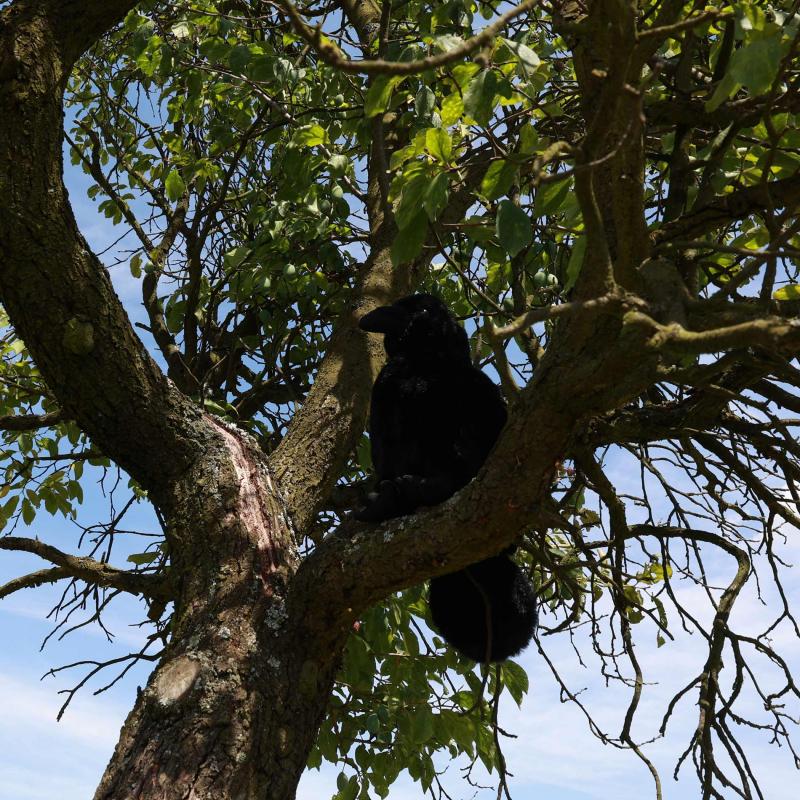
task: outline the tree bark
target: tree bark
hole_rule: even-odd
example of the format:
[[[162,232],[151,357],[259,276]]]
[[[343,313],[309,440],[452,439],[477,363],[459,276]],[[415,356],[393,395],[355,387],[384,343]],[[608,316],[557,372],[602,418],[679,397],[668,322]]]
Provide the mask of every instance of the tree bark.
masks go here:
[[[298,560],[291,524],[258,447],[238,431],[210,421],[220,434],[220,445],[173,487],[170,507],[175,510],[169,521],[171,541],[182,543],[173,561],[173,573],[180,577],[170,644],[124,725],[119,742],[95,798],[292,798],[327,703],[348,627],[343,615],[335,619],[312,618],[292,597],[290,589]]]

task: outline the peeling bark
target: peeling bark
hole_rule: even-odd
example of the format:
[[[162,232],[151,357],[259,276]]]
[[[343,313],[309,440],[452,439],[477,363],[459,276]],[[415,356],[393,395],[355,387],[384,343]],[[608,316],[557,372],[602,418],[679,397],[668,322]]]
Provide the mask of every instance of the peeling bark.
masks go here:
[[[220,431],[219,446],[174,486],[170,507],[176,509],[169,521],[169,537],[179,552],[174,569],[183,579],[178,589],[171,642],[125,724],[116,751],[94,798],[132,798],[292,798],[324,711],[348,628],[344,618],[320,631],[320,621],[300,617],[289,602],[289,589],[298,564],[294,535],[263,458],[256,445],[244,435],[215,421],[211,424]]]

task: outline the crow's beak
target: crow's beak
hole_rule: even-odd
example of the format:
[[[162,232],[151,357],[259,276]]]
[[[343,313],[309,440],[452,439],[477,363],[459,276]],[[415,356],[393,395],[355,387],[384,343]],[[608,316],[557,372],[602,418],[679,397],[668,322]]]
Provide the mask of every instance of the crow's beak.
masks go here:
[[[406,316],[401,310],[394,306],[381,306],[363,316],[359,322],[359,326],[362,330],[375,333],[389,334],[393,333],[397,334],[401,333],[407,321]]]

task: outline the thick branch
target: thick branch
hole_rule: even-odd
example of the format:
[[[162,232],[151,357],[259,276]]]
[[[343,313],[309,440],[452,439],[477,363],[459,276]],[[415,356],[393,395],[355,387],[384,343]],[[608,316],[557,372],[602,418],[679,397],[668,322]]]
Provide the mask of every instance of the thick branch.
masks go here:
[[[66,570],[60,567],[54,567],[28,574],[12,580],[0,586],[0,599],[10,595],[15,592],[25,588],[35,588],[46,583],[53,583],[63,578],[70,577],[70,573]]]
[[[760,380],[751,388],[770,401],[783,408],[794,412],[800,414],[800,396],[791,393],[782,388],[778,385],[765,380]]]
[[[189,195],[187,191],[177,204],[160,243],[149,255],[152,265],[142,281],[142,299],[148,314],[152,334],[168,365],[168,374],[184,392],[193,393],[199,389],[199,383],[186,364],[182,354],[167,326],[162,303],[158,295],[158,280],[169,252],[184,222],[189,205]]]
[[[334,623],[343,615],[356,613],[390,593],[435,575],[453,571],[500,551],[539,519],[551,486],[556,463],[562,458],[571,439],[587,417],[622,404],[642,391],[654,379],[656,361],[645,354],[642,340],[622,334],[605,321],[593,325],[588,317],[581,326],[562,326],[557,332],[557,343],[550,348],[537,369],[535,380],[520,394],[511,417],[495,449],[475,481],[442,505],[384,524],[377,530],[349,523],[335,536],[322,542],[296,573],[293,590],[305,613],[323,615]]]
[[[491,338],[497,340],[508,339],[525,331],[533,325],[550,319],[587,313],[591,314],[602,310],[606,313],[618,312],[622,308],[646,307],[645,302],[632,295],[627,295],[623,292],[617,290],[591,300],[573,302],[536,308],[532,309],[511,321],[508,325],[490,330]]]
[[[117,21],[135,4],[131,2],[15,2],[0,15],[0,110],[4,124],[0,141],[0,250],[5,261],[0,276],[0,297],[18,333],[25,342],[64,414],[75,421],[106,453],[156,495],[165,490],[164,482],[180,474],[201,452],[210,431],[198,429],[199,413],[164,377],[133,331],[106,271],[78,231],[62,180],[63,88],[75,57],[109,26]]]
[[[451,64],[490,44],[494,38],[509,22],[527,12],[538,4],[539,0],[526,0],[518,6],[506,12],[480,33],[466,40],[460,45],[446,52],[413,61],[403,62],[392,62],[381,59],[371,60],[350,60],[335,46],[324,39],[321,28],[312,28],[307,25],[293,4],[286,0],[280,3],[289,16],[295,31],[300,37],[313,47],[323,60],[332,67],[347,73],[403,75],[414,74]]]
[[[630,311],[625,316],[625,324],[651,330],[649,345],[652,349],[689,353],[714,353],[731,349],[757,347],[772,351],[795,353],[800,349],[800,319],[788,319],[772,316],[715,329],[699,332],[689,331],[677,324],[661,325],[648,316],[637,311]]]
[[[296,402],[308,391],[308,385],[293,386],[288,383],[264,382],[255,385],[236,400],[235,405],[239,419],[249,419],[261,410],[265,404],[280,404]]]
[[[654,243],[658,244],[674,239],[689,239],[698,237],[756,213],[773,209],[789,209],[800,203],[800,174],[790,177],[741,189],[717,198],[707,205],[672,222],[666,224],[651,234]]]
[[[594,169],[576,173],[575,186],[583,217],[587,238],[585,259],[575,289],[578,299],[587,299],[607,292],[615,280],[630,291],[637,288],[636,270],[649,255],[644,199],[644,163],[641,100],[641,64],[638,60],[634,8],[629,4],[617,2],[598,2],[589,5],[589,15],[582,23],[576,44],[573,48],[576,74],[581,91],[581,104],[587,132],[580,149],[582,154],[577,164],[599,162]]]
[[[65,577],[77,578],[93,585],[118,589],[129,593],[162,599],[171,599],[169,584],[164,577],[127,571],[116,568],[88,557],[67,554],[39,540],[20,537],[0,537],[0,550],[5,550],[32,553],[58,566],[60,575],[53,570],[42,571],[16,580],[19,581],[31,581],[35,575],[39,583],[29,583],[25,585],[35,585]],[[0,597],[4,596],[1,588]]]
[[[5,25],[19,27],[37,26],[36,17],[43,21],[47,18],[47,26],[53,34],[53,43],[58,46],[65,63],[73,62],[111,27],[123,19],[127,12],[136,6],[136,0],[17,0],[0,15],[0,31]],[[4,75],[4,65],[14,70],[15,54],[13,49],[3,48],[0,52],[0,80]]]
[[[15,431],[28,431],[50,426],[55,424],[62,420],[63,416],[62,412],[59,410],[39,415],[35,414],[17,415],[8,415],[0,416],[0,430]]]

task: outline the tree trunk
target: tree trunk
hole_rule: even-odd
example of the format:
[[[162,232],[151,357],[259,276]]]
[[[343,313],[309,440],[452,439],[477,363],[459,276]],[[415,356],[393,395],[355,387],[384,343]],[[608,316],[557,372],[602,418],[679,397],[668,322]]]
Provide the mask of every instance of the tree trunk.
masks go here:
[[[168,513],[169,540],[181,545],[171,568],[180,578],[169,646],[125,723],[119,743],[95,796],[96,800],[207,798],[267,798],[279,800],[292,798],[325,710],[348,629],[347,620],[315,620],[292,594],[290,584],[299,564],[291,524],[257,447],[214,420],[225,445],[199,463],[174,487]]]

